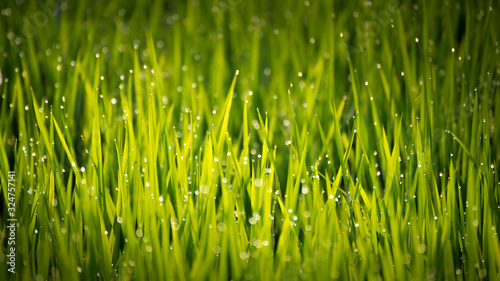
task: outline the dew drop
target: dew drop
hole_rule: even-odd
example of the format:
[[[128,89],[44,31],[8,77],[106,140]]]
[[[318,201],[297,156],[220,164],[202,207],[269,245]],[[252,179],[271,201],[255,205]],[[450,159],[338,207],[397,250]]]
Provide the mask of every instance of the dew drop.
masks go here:
[[[209,186],[204,184],[199,186],[201,187],[199,188],[201,193],[204,194],[208,194],[209,190]]]

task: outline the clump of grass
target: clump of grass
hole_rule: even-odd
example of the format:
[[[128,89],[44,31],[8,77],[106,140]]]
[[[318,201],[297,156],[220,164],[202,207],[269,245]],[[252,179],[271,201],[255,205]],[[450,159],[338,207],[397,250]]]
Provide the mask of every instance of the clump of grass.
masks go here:
[[[500,143],[499,87],[498,3],[493,1],[434,2],[430,1],[377,3],[369,1],[342,3],[328,1],[282,2],[273,1],[177,2],[108,1],[95,3],[16,1],[1,2],[0,73],[0,164],[2,188],[0,222],[0,277],[24,280],[148,280],[371,279],[431,279],[500,279],[500,248],[498,236],[500,194],[497,174]],[[7,171],[16,171],[17,261],[15,275],[7,272]]]

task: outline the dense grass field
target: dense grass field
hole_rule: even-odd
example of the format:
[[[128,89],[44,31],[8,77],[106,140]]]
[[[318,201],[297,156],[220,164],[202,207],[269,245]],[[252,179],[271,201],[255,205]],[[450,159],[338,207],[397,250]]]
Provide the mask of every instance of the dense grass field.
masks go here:
[[[500,280],[500,181],[497,174],[500,157],[500,5],[498,1],[408,1],[238,0],[214,1],[100,1],[10,0],[0,2],[0,280],[494,280]]]

